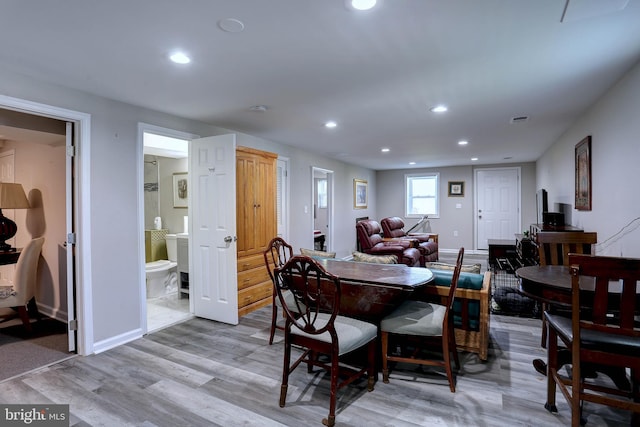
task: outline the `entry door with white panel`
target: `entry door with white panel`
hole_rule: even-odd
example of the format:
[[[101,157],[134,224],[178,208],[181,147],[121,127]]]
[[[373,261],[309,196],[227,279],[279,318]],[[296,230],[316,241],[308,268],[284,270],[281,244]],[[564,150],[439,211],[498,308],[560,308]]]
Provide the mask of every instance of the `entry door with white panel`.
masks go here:
[[[476,249],[488,249],[488,239],[513,239],[515,244],[515,234],[521,230],[520,209],[520,168],[496,168],[494,169],[476,169],[476,193],[477,197],[475,222],[477,232]]]

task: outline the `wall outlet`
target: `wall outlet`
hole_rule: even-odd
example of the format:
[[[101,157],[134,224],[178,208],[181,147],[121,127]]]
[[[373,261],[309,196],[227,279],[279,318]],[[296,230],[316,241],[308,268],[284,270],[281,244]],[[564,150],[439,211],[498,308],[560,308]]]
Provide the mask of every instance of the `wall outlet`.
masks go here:
[[[458,232],[456,229],[454,232],[453,230],[453,235],[454,237],[458,237]]]

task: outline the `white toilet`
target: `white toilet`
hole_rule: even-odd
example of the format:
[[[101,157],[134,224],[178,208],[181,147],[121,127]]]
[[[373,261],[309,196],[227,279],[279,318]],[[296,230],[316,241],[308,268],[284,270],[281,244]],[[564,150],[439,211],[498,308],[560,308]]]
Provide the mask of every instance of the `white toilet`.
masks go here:
[[[160,260],[149,262],[145,264],[146,280],[146,296],[148,299],[161,297],[172,293],[176,293],[178,289],[177,272],[177,245],[176,234],[166,234],[166,243],[168,260]]]

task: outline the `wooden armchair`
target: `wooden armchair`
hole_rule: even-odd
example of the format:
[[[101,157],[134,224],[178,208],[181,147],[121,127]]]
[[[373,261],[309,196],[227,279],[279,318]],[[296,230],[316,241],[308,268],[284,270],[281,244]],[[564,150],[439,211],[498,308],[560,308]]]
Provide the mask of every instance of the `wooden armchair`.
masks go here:
[[[545,408],[551,412],[558,412],[555,403],[557,385],[571,407],[572,426],[576,427],[587,422],[582,419],[583,401],[606,405],[633,411],[632,425],[640,425],[640,394],[638,388],[640,377],[640,331],[634,318],[640,307],[636,288],[640,280],[640,259],[606,257],[570,254],[569,259],[572,287],[571,319],[545,311],[549,327],[547,393]],[[584,368],[587,363],[623,370],[630,369],[632,385],[621,389],[604,382],[597,383],[584,377]],[[571,379],[559,373],[562,364],[559,360],[558,337],[571,351]],[[588,299],[584,288],[592,288],[594,297]]]
[[[592,245],[597,243],[597,232],[538,232],[536,236],[536,242],[538,247],[539,265],[568,265],[569,260],[568,253],[585,254],[592,254]],[[545,317],[543,315],[542,322],[542,327],[541,346],[546,349],[547,333],[547,329]],[[552,308],[545,304],[542,308],[542,312]]]
[[[460,275],[455,295],[455,300],[453,309],[456,343],[459,350],[477,353],[482,362],[488,360],[488,349],[490,338],[490,306],[491,272],[487,270],[484,274],[466,272],[462,271]],[[426,295],[439,297],[442,301],[448,297],[449,289],[453,274],[452,270],[441,270],[431,269],[434,274],[434,280],[435,286],[427,286],[424,291]]]

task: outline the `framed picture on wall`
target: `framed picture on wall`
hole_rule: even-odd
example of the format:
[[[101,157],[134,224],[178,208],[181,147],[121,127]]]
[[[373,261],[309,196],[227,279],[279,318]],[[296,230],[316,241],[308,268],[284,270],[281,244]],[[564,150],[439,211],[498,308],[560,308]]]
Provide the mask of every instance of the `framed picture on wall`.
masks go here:
[[[463,197],[464,195],[464,181],[449,181],[448,184],[448,196],[451,197]]]
[[[575,146],[575,209],[586,211],[591,211],[591,140],[591,136],[587,136]]]
[[[354,188],[353,192],[354,204],[354,209],[366,209],[368,205],[368,184],[366,180],[354,179]]]
[[[173,173],[173,204],[174,208],[188,208],[188,175],[186,171],[181,173]]]

